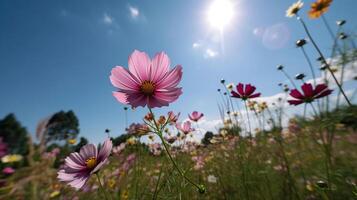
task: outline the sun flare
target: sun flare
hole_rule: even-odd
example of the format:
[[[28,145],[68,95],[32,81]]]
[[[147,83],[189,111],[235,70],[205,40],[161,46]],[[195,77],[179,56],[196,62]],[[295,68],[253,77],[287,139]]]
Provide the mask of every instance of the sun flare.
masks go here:
[[[215,28],[217,28],[221,30],[230,23],[232,19],[234,14],[233,9],[234,6],[230,0],[214,0],[211,4],[208,11],[208,20],[211,26]]]

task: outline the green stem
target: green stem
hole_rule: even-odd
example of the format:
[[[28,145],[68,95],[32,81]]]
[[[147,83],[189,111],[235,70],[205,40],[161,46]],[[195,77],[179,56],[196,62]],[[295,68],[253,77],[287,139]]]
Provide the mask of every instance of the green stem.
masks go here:
[[[352,105],[344,91],[341,85],[334,74],[321,51],[315,42],[310,33],[305,23],[302,18],[298,15],[297,14],[297,18],[301,23],[307,35],[315,48],[322,59],[322,62],[326,65],[328,70],[333,78],[339,89],[343,95],[345,99],[349,106],[353,106]]]
[[[297,88],[297,86],[296,85],[290,76],[286,73],[284,69],[281,70],[283,73],[288,79],[291,83],[296,90]]]
[[[163,144],[165,150],[169,158],[174,166],[178,171],[183,178],[185,179],[191,184],[197,188],[200,193],[205,193],[205,187],[203,185],[199,185],[190,180],[183,172],[179,167],[172,157],[168,147],[164,139],[162,134],[162,130],[158,127],[155,117],[153,117],[154,119],[154,123],[156,128],[156,132],[157,134],[160,138]],[[153,112],[152,112],[151,108],[149,108],[149,112],[154,116]]]
[[[247,105],[246,100],[244,100],[244,104],[245,106],[246,112],[248,123],[249,131],[248,133],[251,141],[252,138],[251,127],[250,120],[248,112],[248,108]]]
[[[97,178],[99,182],[99,184],[103,194],[104,194],[106,200],[108,200],[107,194],[106,193],[102,184],[99,176],[98,173],[95,173]]]

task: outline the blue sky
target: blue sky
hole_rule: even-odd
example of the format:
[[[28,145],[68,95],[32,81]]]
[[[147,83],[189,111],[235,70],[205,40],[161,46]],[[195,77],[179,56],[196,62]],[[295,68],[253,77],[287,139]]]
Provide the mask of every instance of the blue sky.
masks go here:
[[[211,1],[191,1],[187,0],[173,1],[126,1],[122,0],[98,1],[49,1],[1,0],[0,5],[0,100],[0,119],[10,112],[14,113],[30,133],[34,132],[37,121],[59,110],[74,110],[80,121],[81,134],[93,142],[99,142],[105,138],[104,129],[108,128],[112,130],[112,135],[116,136],[123,132],[125,124],[123,106],[114,99],[111,93],[114,89],[109,82],[110,69],[117,65],[127,66],[128,55],[135,49],[147,52],[152,56],[157,52],[164,51],[170,56],[172,65],[181,64],[184,69],[182,84],[184,94],[169,107],[155,111],[164,113],[169,110],[180,111],[183,115],[194,110],[203,111],[208,120],[217,119],[219,115],[217,107],[219,80],[224,77],[228,82],[236,82],[253,83],[266,97],[280,92],[277,83],[286,80],[274,67],[278,64],[284,64],[291,75],[304,71],[309,76],[307,65],[300,51],[294,47],[295,40],[305,37],[303,30],[296,20],[285,17],[285,10],[293,1],[279,0],[271,1],[255,0],[233,0],[235,16],[231,23],[226,27],[222,38],[218,31],[211,28],[208,23],[206,13]],[[346,30],[357,31],[357,13],[353,11],[357,6],[357,0],[334,1],[326,17],[335,31],[335,20],[347,19]],[[306,20],[316,39],[327,55],[331,46],[331,40],[321,20]],[[147,109],[140,108],[129,113],[129,122],[139,122]],[[311,1],[306,1],[301,14],[306,18],[306,12]],[[309,44],[307,51],[315,58],[316,54]]]

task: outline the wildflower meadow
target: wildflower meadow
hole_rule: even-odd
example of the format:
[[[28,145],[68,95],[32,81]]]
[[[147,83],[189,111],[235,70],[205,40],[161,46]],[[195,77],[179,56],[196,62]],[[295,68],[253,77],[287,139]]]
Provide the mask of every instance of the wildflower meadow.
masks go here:
[[[131,199],[159,199],[290,200],[348,200],[357,199],[357,107],[355,98],[357,91],[356,2],[352,0],[340,1],[327,0],[293,1],[286,3],[269,1],[265,2],[232,0],[150,2],[115,2],[59,1],[55,3],[15,1],[0,1],[0,61],[0,74],[2,89],[0,114],[0,199],[59,199],[63,200],[90,199],[122,200]],[[248,35],[236,40],[228,29],[241,21],[240,29],[242,33],[255,20],[263,20],[259,9],[269,13],[272,8],[277,12],[271,15],[274,20],[282,22],[270,28],[254,28],[252,34],[263,43],[249,42]],[[203,16],[214,31],[211,38],[195,40],[190,51],[183,50],[184,42],[195,35],[195,31],[180,27],[191,23],[199,27],[199,18],[188,17],[191,7],[207,7],[194,16]],[[240,45],[238,52],[251,57],[245,62],[243,56],[231,52]],[[97,10],[103,11],[100,20],[94,20]],[[252,67],[240,68],[241,62]],[[266,55],[268,59],[261,60],[260,54]]]

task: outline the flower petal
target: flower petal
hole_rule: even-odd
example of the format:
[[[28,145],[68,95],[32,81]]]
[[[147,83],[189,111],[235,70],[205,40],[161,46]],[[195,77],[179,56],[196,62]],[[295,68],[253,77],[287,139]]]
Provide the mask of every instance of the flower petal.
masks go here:
[[[116,87],[120,89],[127,90],[138,90],[140,84],[139,80],[123,67],[119,66],[118,66],[114,68],[113,68],[111,72],[110,79],[111,83]]]
[[[127,93],[121,92],[114,92],[112,93],[115,98],[121,103],[125,104],[129,104],[128,97]]]
[[[320,93],[324,90],[327,89],[328,86],[325,84],[318,84],[315,89],[314,91],[314,95],[318,95]]]
[[[100,162],[104,160],[109,157],[110,154],[113,146],[112,142],[108,137],[108,140],[107,138],[99,151],[98,155],[98,159],[97,162]]]
[[[95,145],[93,144],[88,144],[84,145],[80,150],[80,153],[79,153],[82,157],[84,159],[93,158],[91,157],[97,158],[97,150]]]
[[[252,95],[251,95],[247,98],[255,98],[260,96],[261,94],[262,93],[257,93]]]
[[[245,91],[244,95],[246,96],[250,96],[256,89],[257,88],[251,85],[252,84],[247,84],[245,87]]]
[[[156,82],[162,79],[167,73],[169,71],[170,61],[169,57],[163,52],[159,52],[161,53],[157,53],[154,57],[151,64],[151,75],[150,80],[154,82]]]
[[[292,89],[290,92],[290,96],[291,96],[297,99],[303,99],[304,97],[300,92],[300,91],[296,89]]]
[[[245,95],[244,92],[244,88],[243,90],[244,86],[242,83],[240,83],[236,86],[237,92],[241,95],[239,96],[244,96]]]
[[[234,91],[231,91],[232,97],[239,98],[241,98],[241,95],[240,95]]]
[[[153,108],[157,107],[168,106],[170,102],[171,103],[178,99],[178,98],[182,93],[181,88],[172,88],[168,89],[162,89],[156,90],[154,95],[150,97],[148,97],[148,107]]]
[[[305,98],[310,97],[312,97],[314,93],[313,90],[312,84],[308,83],[309,84],[305,83],[301,86],[301,87],[304,94]]]
[[[181,80],[183,72],[182,71],[182,67],[181,65],[177,65],[176,67],[171,70],[167,73],[166,73],[164,77],[156,83],[158,89],[163,88],[173,88],[177,86]]]
[[[103,165],[107,163],[108,162],[108,158],[105,159],[99,163],[97,165],[90,173],[91,174],[96,173],[99,169],[103,167]]]
[[[150,80],[149,74],[150,76],[151,62],[150,58],[145,52],[141,52],[137,50],[135,50],[129,57],[128,66],[129,64],[129,71],[141,82],[145,81],[146,80]]]
[[[291,105],[295,105],[295,106],[300,104],[304,102],[301,100],[288,100],[288,103]]]
[[[321,98],[327,96],[331,94],[333,90],[326,90],[324,91],[315,97],[315,99]]]

